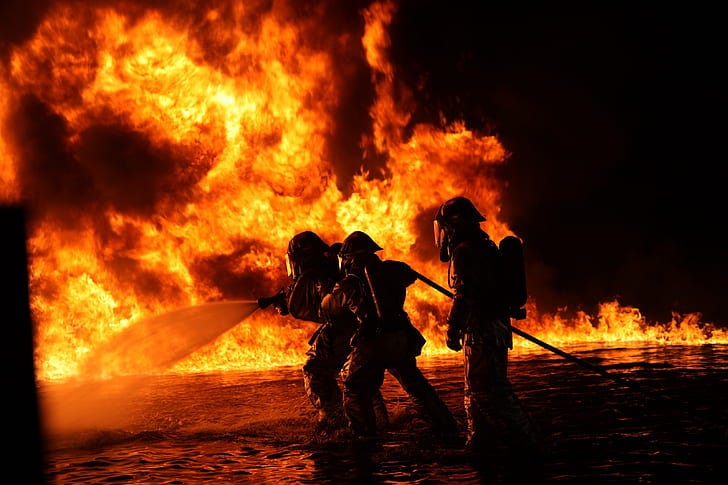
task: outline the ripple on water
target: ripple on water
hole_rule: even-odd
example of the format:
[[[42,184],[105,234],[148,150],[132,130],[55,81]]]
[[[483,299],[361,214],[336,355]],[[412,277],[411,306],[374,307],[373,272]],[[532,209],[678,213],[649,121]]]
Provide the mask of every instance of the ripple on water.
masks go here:
[[[458,449],[438,442],[418,418],[396,382],[388,375],[382,389],[391,414],[391,427],[380,442],[364,444],[341,438],[311,441],[315,414],[306,397],[298,367],[258,373],[237,373],[133,378],[99,385],[42,385],[39,393],[49,417],[46,430],[48,473],[51,483],[98,484],[120,482],[177,484],[213,481],[240,483],[482,483],[505,471],[500,466],[474,464]],[[639,390],[628,388],[553,355],[533,353],[513,360],[509,371],[516,391],[541,430],[549,447],[543,470],[549,483],[666,483],[710,483],[727,478],[724,409],[728,409],[728,393],[719,391],[728,381],[728,347],[708,349],[699,346],[682,348],[616,349],[585,349],[579,357],[598,357],[599,365],[639,385]],[[462,367],[460,354],[422,364],[422,368],[454,413],[464,431],[465,416],[462,407]]]

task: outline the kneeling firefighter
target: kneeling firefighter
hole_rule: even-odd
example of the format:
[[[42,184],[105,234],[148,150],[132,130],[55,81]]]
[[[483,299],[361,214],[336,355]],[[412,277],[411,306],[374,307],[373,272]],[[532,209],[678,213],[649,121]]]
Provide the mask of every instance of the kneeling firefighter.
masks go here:
[[[351,349],[350,341],[356,329],[356,319],[344,315],[340,318],[325,319],[320,308],[323,299],[332,289],[340,276],[337,253],[340,243],[329,246],[313,231],[305,231],[297,234],[289,241],[285,257],[287,272],[292,283],[276,295],[258,300],[261,309],[272,304],[282,316],[289,314],[297,319],[316,322],[320,325],[309,340],[310,347],[306,354],[307,358],[303,366],[304,387],[310,402],[318,411],[317,432],[328,433],[345,425],[339,376],[342,367]],[[372,397],[378,418],[384,425],[387,421],[387,411],[382,395],[378,393]]]
[[[344,396],[344,410],[352,433],[358,436],[374,436],[378,434],[371,398],[380,391],[385,371],[389,371],[413,400],[419,411],[437,433],[452,437],[457,434],[457,424],[449,409],[417,366],[416,360],[426,340],[413,325],[404,309],[407,287],[416,281],[417,275],[405,262],[380,259],[375,253],[383,249],[362,231],[355,231],[346,237],[340,251],[340,264],[345,275],[322,302],[322,311],[332,318],[346,318],[346,314],[355,318],[357,329],[352,340],[352,348],[343,370]]]

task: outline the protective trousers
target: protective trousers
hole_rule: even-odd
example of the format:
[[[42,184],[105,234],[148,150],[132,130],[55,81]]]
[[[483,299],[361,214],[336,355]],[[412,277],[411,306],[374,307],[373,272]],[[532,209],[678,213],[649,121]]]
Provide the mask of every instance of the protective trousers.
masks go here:
[[[339,382],[340,373],[350,351],[350,340],[354,330],[354,325],[324,323],[321,329],[307,352],[307,359],[303,367],[304,385],[306,393],[311,403],[319,412],[319,424],[328,425],[344,424],[344,417],[342,391]],[[385,426],[388,422],[388,415],[385,403],[381,394],[378,389],[371,398],[376,418],[380,425]]]
[[[384,379],[384,374],[387,370],[399,383],[412,400],[419,413],[431,424],[433,431],[442,434],[453,435],[457,433],[457,424],[451,412],[436,391],[417,366],[415,357],[408,356],[405,350],[395,354],[387,352],[389,336],[385,334],[370,341],[360,343],[352,352],[344,366],[343,374],[344,384],[344,410],[353,434],[364,436],[373,436],[377,434],[375,415],[372,405],[372,397],[379,392]]]
[[[507,376],[508,348],[485,342],[466,332],[463,345],[465,378],[464,395],[464,404],[467,422],[467,446],[473,448],[494,446],[497,442],[492,438],[488,441],[489,432],[495,432],[497,437],[503,438],[508,446],[521,449],[536,449],[539,445],[539,440],[530,417],[526,412],[514,391]]]

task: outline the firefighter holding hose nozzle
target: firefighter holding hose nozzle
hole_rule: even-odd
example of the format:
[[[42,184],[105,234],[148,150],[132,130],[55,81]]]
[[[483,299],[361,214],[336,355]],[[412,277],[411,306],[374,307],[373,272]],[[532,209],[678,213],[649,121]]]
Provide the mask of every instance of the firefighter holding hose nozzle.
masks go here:
[[[340,276],[338,264],[338,250],[341,244],[337,243],[330,246],[323,241],[320,236],[311,231],[304,231],[297,234],[289,241],[285,257],[287,273],[291,283],[274,295],[258,299],[259,308],[274,307],[281,316],[290,315],[296,319],[320,323],[308,342],[310,346],[303,367],[304,385],[308,398],[318,412],[318,421],[315,432],[317,437],[325,438],[337,430],[346,428],[342,403],[343,399],[339,381],[340,371],[350,351],[350,341],[356,327],[356,322],[353,318],[324,318],[320,307],[322,299],[329,293]],[[388,420],[386,407],[380,392],[371,397],[380,423],[385,426]]]
[[[288,288],[282,288],[279,292],[271,296],[267,297],[262,297],[257,300],[258,305],[262,310],[272,305],[280,315],[284,316],[289,314],[287,306],[287,292]]]

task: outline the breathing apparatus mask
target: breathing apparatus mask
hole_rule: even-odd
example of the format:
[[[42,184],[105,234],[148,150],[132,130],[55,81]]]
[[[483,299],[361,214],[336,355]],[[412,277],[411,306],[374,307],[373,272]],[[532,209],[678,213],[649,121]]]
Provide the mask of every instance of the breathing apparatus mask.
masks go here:
[[[299,277],[302,272],[299,264],[295,263],[293,256],[289,253],[285,253],[285,262],[286,266],[287,274],[290,279],[295,279]]]
[[[383,249],[368,235],[360,231],[355,231],[344,239],[339,254],[339,267],[342,274],[348,274],[356,272],[361,269],[370,256]]]
[[[340,254],[338,255],[339,269],[340,273],[345,275],[351,273],[353,268],[352,267],[353,257],[345,257]]]
[[[323,265],[325,261],[323,253],[317,251],[307,250],[300,250],[294,253],[288,251],[285,256],[285,260],[287,273],[290,279],[295,280],[305,272],[317,267]]]
[[[434,237],[436,246],[440,249],[439,257],[442,262],[449,262],[451,257],[450,250],[456,234],[461,234],[478,227],[480,223],[487,219],[478,211],[470,200],[462,196],[458,196],[450,199],[441,205],[437,212],[434,222]]]
[[[289,242],[285,258],[286,269],[289,277],[294,280],[298,278],[302,273],[315,267],[323,262],[329,247],[318,235],[310,231],[305,231],[293,237]]]
[[[450,238],[448,232],[442,224],[436,219],[433,221],[434,231],[434,237],[436,246],[439,248],[439,258],[441,262],[448,262],[450,259],[450,253],[449,249],[450,243]]]

